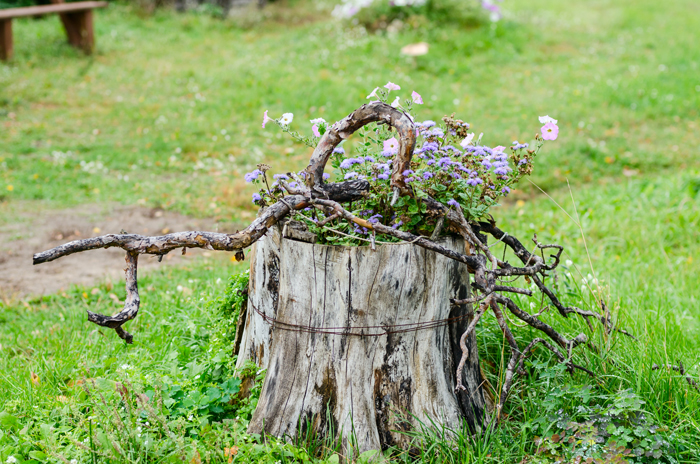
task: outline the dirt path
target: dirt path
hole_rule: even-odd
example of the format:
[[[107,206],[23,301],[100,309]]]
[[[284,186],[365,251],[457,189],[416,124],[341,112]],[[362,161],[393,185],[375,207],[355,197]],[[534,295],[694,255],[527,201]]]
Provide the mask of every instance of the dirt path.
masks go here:
[[[28,212],[17,215],[16,220],[0,226],[0,297],[6,301],[31,295],[38,295],[56,292],[69,287],[73,284],[94,284],[108,276],[123,277],[124,254],[122,250],[113,248],[80,253],[36,266],[32,265],[32,254],[73,240],[122,231],[147,235],[158,235],[170,232],[190,230],[217,230],[216,224],[211,219],[197,219],[162,210],[139,207],[107,205],[91,205],[72,209],[47,211],[38,214]],[[179,252],[166,255],[161,264],[170,263],[182,264],[196,256],[211,255],[206,251],[190,249],[183,258]],[[139,261],[139,270],[153,267],[159,264],[155,257],[144,255]]]

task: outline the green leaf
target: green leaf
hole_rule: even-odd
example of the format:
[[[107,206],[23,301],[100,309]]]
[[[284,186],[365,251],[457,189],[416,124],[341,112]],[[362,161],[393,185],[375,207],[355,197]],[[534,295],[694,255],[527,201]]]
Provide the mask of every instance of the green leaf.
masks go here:
[[[30,451],[28,454],[30,458],[34,459],[38,461],[43,462],[45,461],[47,457],[46,454],[40,451]]]
[[[0,425],[3,429],[7,429],[14,430],[19,427],[19,423],[17,418],[4,411],[0,412]]]
[[[207,397],[209,402],[213,402],[215,400],[220,398],[221,396],[221,390],[218,390],[220,389],[215,387],[211,387],[207,389]]]
[[[358,456],[357,463],[361,463],[363,464],[371,462],[374,457],[379,453],[378,450],[367,450]]]

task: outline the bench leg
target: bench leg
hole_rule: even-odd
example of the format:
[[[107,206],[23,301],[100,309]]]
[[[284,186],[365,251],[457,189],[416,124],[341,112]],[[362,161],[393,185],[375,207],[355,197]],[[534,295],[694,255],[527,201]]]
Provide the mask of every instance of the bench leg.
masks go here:
[[[82,50],[88,54],[92,53],[94,46],[94,37],[93,14],[93,10],[86,10],[81,12],[69,13],[62,15],[63,22],[68,38],[70,44]]]
[[[12,20],[13,19],[7,19],[3,20],[0,20],[0,59],[6,61],[11,59],[13,54]]]

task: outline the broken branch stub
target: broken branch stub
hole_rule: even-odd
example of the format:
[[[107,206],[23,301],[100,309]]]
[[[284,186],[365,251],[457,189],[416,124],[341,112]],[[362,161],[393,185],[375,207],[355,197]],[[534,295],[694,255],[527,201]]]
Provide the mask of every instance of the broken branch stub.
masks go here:
[[[138,253],[132,251],[128,251],[125,258],[127,267],[125,268],[126,280],[126,297],[124,307],[119,313],[111,317],[92,312],[88,310],[88,320],[100,326],[110,328],[115,330],[119,337],[129,344],[133,343],[133,336],[122,328],[123,324],[136,317],[140,304],[140,299],[138,291],[137,273]]]

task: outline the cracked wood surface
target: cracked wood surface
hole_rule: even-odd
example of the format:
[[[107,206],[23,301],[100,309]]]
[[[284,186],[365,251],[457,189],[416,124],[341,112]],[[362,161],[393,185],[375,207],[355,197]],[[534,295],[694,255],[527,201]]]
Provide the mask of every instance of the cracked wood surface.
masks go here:
[[[346,441],[353,427],[361,451],[407,445],[407,437],[397,432],[416,425],[411,413],[425,421],[430,417],[449,427],[459,428],[463,417],[476,430],[482,425],[485,403],[475,333],[465,340],[471,351],[462,375],[466,391],[454,393],[455,370],[461,355],[459,339],[471,319],[469,305],[453,306],[449,301],[454,295],[465,299],[469,294],[469,273],[466,265],[412,244],[377,245],[376,252],[367,247],[341,247],[306,243],[280,238],[279,233],[270,232],[253,247],[245,339],[251,342],[239,354],[239,365],[247,358],[257,360],[268,372],[249,432],[293,436],[308,421],[319,436],[342,430]],[[421,330],[366,337],[275,329],[259,315],[258,311],[287,323],[322,328],[345,328],[350,332],[381,333],[391,326],[465,316],[453,324]],[[448,237],[440,243],[450,250],[464,250],[464,241]]]

